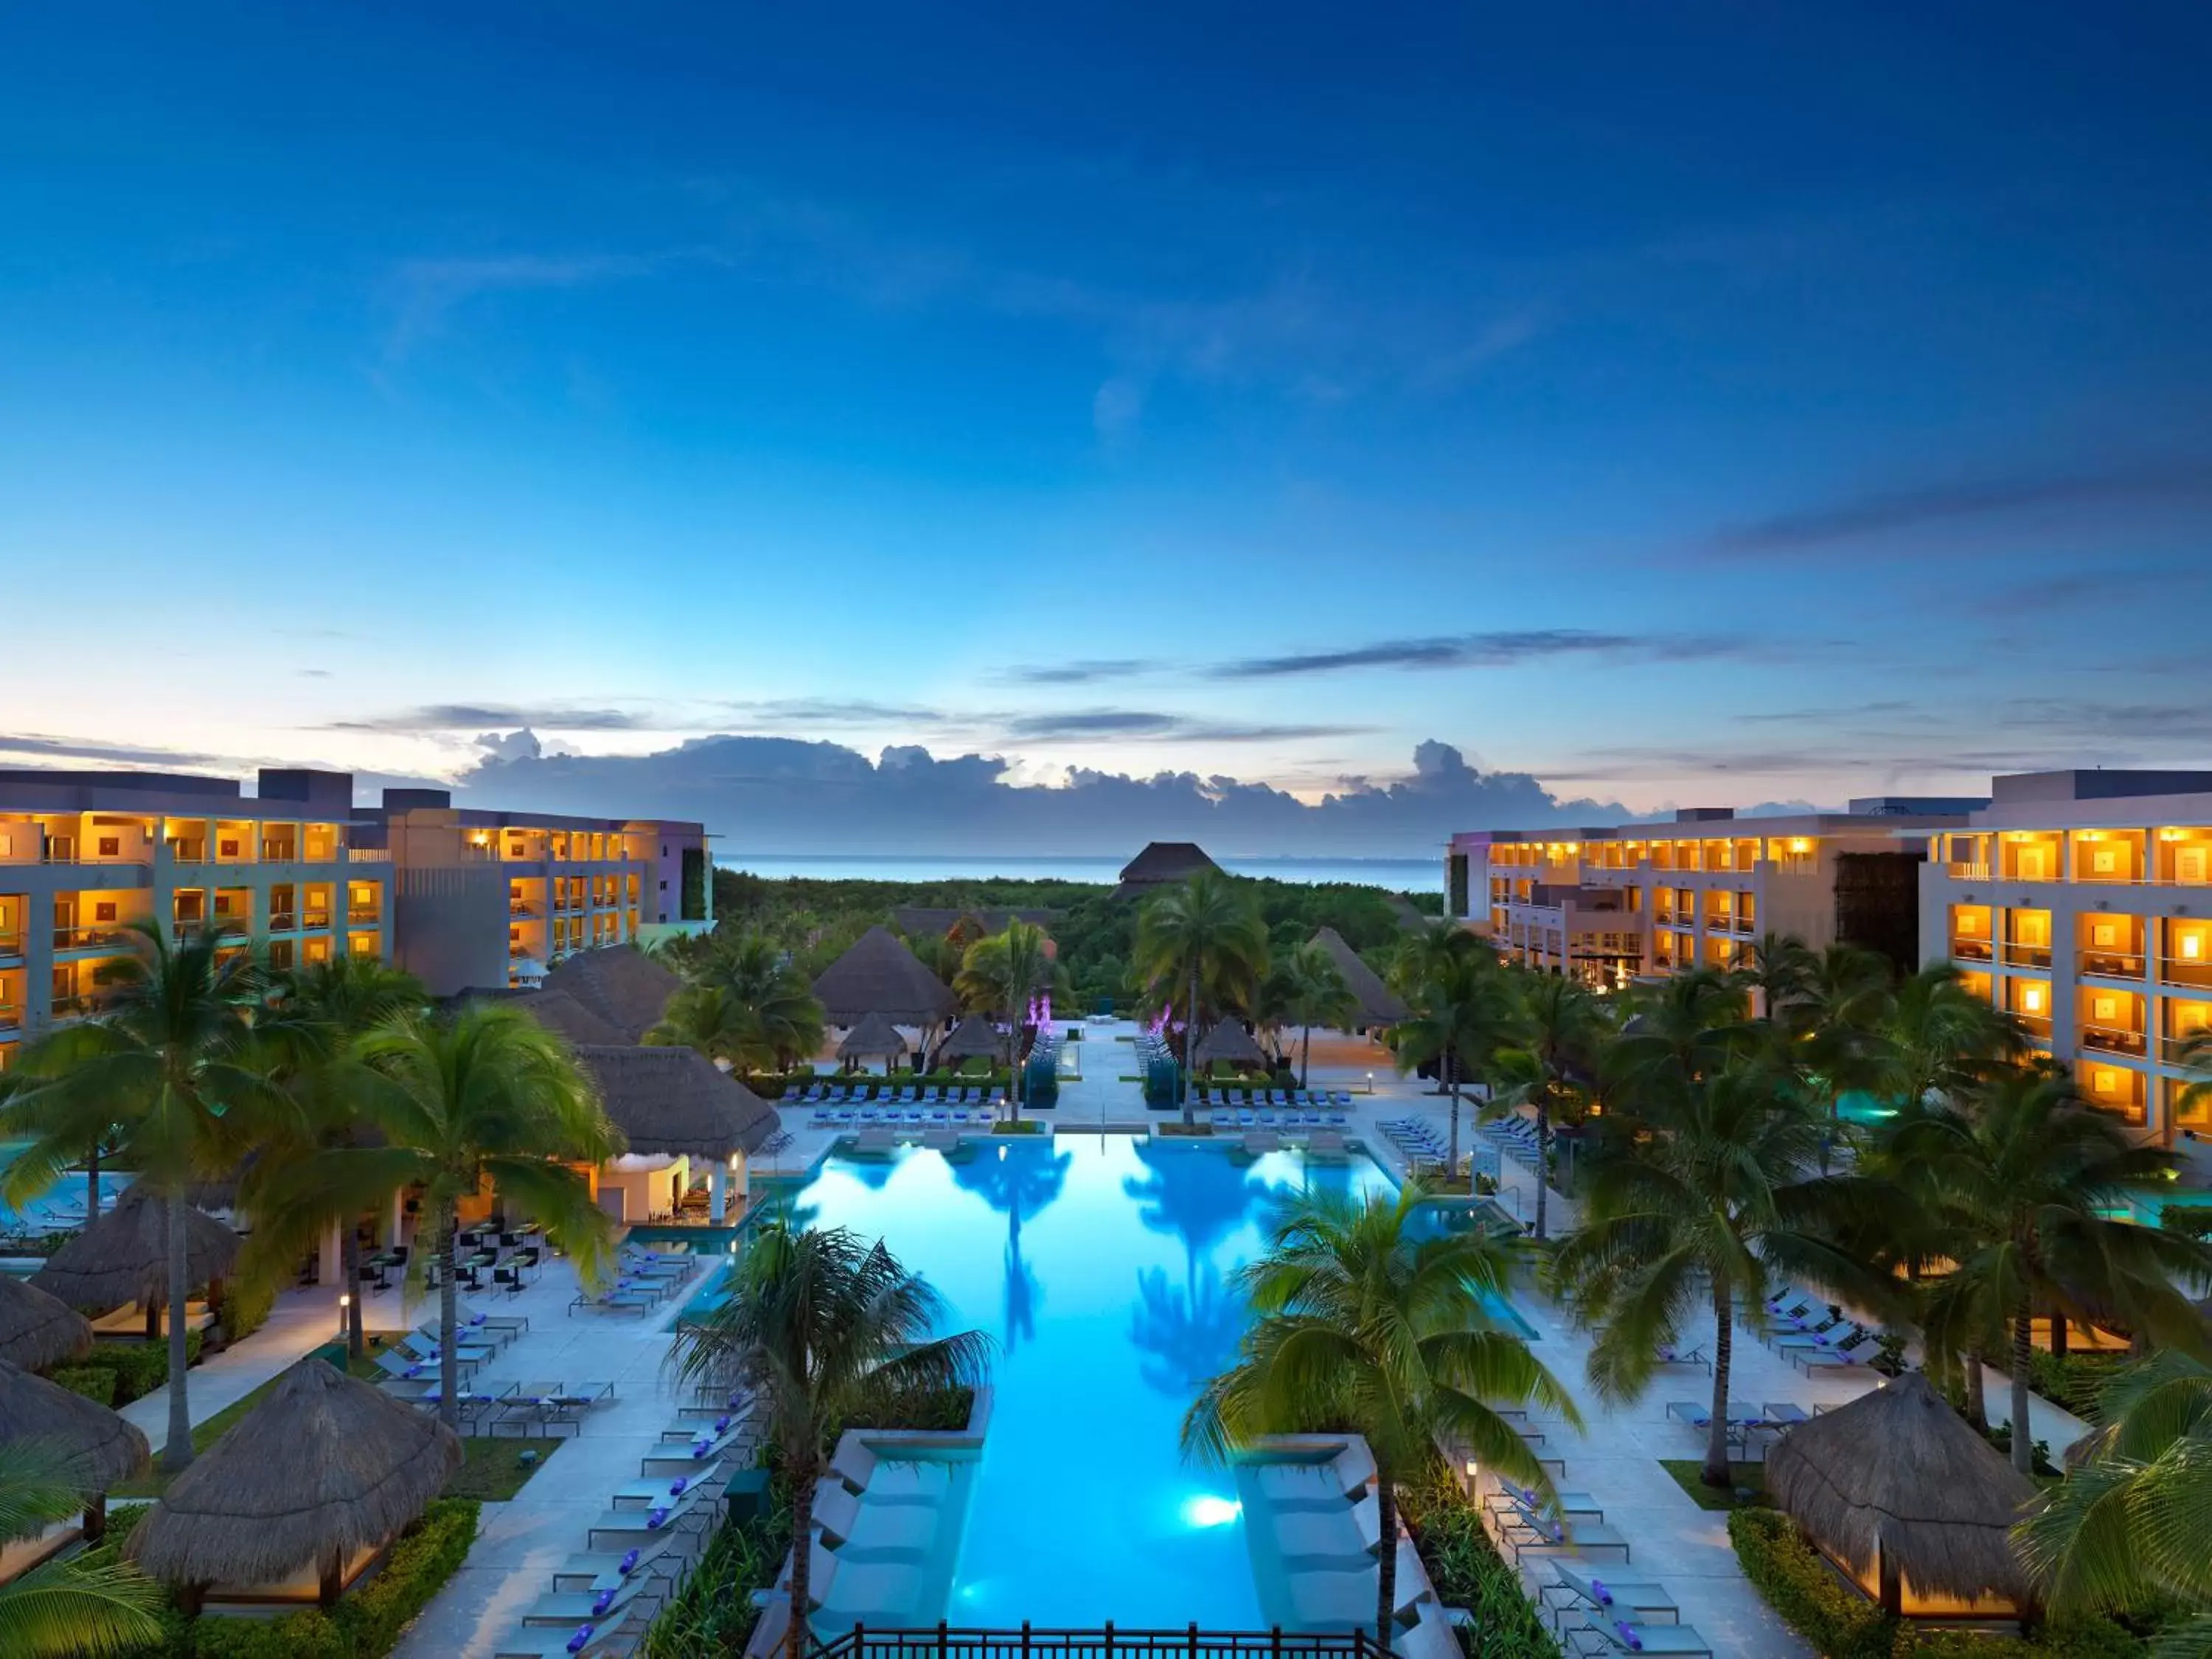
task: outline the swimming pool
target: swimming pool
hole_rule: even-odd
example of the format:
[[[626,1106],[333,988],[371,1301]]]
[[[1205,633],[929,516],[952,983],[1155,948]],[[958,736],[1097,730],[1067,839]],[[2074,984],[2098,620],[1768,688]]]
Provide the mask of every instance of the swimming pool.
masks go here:
[[[1229,1471],[1186,1465],[1177,1446],[1180,1419],[1200,1382],[1231,1361],[1247,1314],[1225,1281],[1230,1271],[1257,1253],[1272,1206],[1302,1186],[1361,1194],[1389,1188],[1387,1174],[1364,1156],[1310,1164],[1295,1151],[1251,1158],[1221,1147],[1126,1136],[1061,1137],[974,1143],[952,1156],[908,1148],[884,1158],[830,1159],[793,1197],[798,1219],[884,1237],[907,1267],[924,1274],[948,1303],[956,1328],[979,1327],[995,1339],[993,1410],[945,1603],[901,1610],[907,1624],[1097,1626],[1261,1628],[1263,1617],[1237,1481]]]

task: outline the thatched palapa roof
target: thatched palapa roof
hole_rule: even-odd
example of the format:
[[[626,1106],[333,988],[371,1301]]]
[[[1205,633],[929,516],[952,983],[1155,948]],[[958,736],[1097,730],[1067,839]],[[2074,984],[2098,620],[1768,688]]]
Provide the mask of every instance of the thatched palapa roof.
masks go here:
[[[166,1305],[168,1283],[167,1251],[168,1201],[139,1182],[126,1189],[110,1210],[63,1246],[32,1276],[29,1283],[75,1308],[106,1310],[132,1303]],[[235,1261],[240,1242],[236,1232],[186,1204],[187,1283],[196,1287],[228,1274]]]
[[[640,950],[624,945],[578,952],[562,959],[546,974],[542,994],[564,993],[621,1034],[616,1040],[636,1042],[660,1019],[669,1000],[683,982],[678,975]]]
[[[0,1446],[35,1442],[67,1458],[67,1474],[88,1492],[98,1493],[146,1472],[150,1462],[150,1446],[143,1432],[110,1409],[7,1361],[0,1360]]]
[[[1201,870],[1219,871],[1219,866],[1194,842],[1152,842],[1121,870],[1115,896],[1120,898],[1139,896],[1158,887],[1182,881]]]
[[[939,1059],[963,1060],[971,1058],[1001,1059],[1007,1051],[1007,1040],[988,1018],[976,1013],[964,1018],[938,1050]]]
[[[1369,1027],[1393,1024],[1409,1018],[1410,1009],[1333,927],[1322,927],[1312,939],[1331,957],[1359,1008],[1359,1023]]]
[[[1997,1596],[2024,1603],[2033,1594],[2008,1534],[2037,1492],[1942,1398],[1921,1373],[1911,1373],[1789,1431],[1770,1453],[1765,1469],[1768,1491],[1812,1540],[1862,1576],[1881,1580],[1884,1564],[1918,1592],[1962,1598]]]
[[[892,1059],[906,1054],[912,1045],[881,1012],[870,1012],[854,1028],[840,1044],[837,1052],[840,1059],[849,1060],[880,1057]]]
[[[1217,1023],[1199,1042],[1194,1060],[1200,1066],[1224,1061],[1236,1066],[1263,1066],[1267,1057],[1252,1036],[1235,1019],[1224,1019]]]
[[[473,998],[506,1002],[521,1010],[577,1048],[587,1045],[614,1046],[634,1042],[627,1032],[586,1005],[569,991],[552,989],[537,990],[503,989],[466,994]]]
[[[870,1014],[879,1014],[890,1023],[926,1027],[940,1024],[957,1011],[957,999],[907,946],[884,927],[872,927],[815,980],[813,990],[831,1024],[848,1028],[858,1026]]]
[[[698,1052],[687,1048],[582,1044],[576,1048],[579,1061],[597,1082],[609,1118],[623,1133],[632,1153],[726,1158],[736,1152],[757,1151],[781,1125],[773,1108]]]
[[[348,1561],[359,1549],[380,1546],[419,1516],[464,1460],[459,1439],[439,1421],[314,1358],[297,1362],[262,1400],[176,1480],[131,1535],[127,1553],[147,1573],[171,1583],[252,1586]]]
[[[30,1370],[42,1370],[88,1351],[93,1341],[92,1328],[81,1314],[52,1295],[9,1274],[0,1273],[0,1358]]]

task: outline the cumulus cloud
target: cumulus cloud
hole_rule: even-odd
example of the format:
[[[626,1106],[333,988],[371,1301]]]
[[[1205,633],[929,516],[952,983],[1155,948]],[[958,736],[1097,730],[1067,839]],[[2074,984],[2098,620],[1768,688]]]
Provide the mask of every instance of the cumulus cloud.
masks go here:
[[[535,733],[526,726],[510,733],[489,732],[478,734],[474,742],[491,759],[501,761],[526,760],[538,758],[544,752],[543,746]]]
[[[1196,839],[1215,852],[1439,857],[1442,843],[1455,830],[1603,822],[1631,816],[1616,802],[1561,799],[1529,775],[1481,772],[1449,744],[1423,743],[1404,777],[1351,780],[1312,805],[1267,782],[1172,770],[1143,777],[1102,769],[1069,768],[1053,787],[1016,786],[1002,757],[970,754],[939,758],[919,744],[887,747],[875,762],[842,744],[784,738],[714,735],[644,756],[487,756],[456,781],[457,799],[515,808],[583,812],[620,811],[704,821],[729,852],[1129,854],[1150,839]]]

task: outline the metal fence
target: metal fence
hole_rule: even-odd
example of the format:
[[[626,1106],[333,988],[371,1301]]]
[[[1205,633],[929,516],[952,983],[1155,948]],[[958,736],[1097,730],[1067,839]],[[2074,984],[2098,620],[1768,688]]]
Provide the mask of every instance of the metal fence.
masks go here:
[[[1043,1655],[1054,1659],[1370,1659],[1389,1658],[1364,1629],[1336,1635],[1267,1631],[1206,1631],[1194,1624],[1181,1629],[1121,1629],[1109,1622],[1102,1627],[1081,1629],[1042,1628],[1024,1624],[1018,1629],[963,1628],[941,1624],[927,1629],[871,1629],[860,1626],[815,1646],[815,1659],[1036,1659]]]

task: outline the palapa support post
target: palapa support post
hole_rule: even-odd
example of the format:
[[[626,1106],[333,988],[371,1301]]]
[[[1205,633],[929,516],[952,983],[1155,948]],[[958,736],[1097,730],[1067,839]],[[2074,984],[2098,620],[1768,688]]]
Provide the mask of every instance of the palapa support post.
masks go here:
[[[96,1544],[104,1537],[106,1525],[106,1499],[105,1492],[93,1495],[83,1513],[81,1531],[83,1540],[88,1544]]]
[[[334,1607],[342,1594],[343,1583],[343,1561],[338,1552],[333,1550],[325,1561],[319,1576],[319,1607],[326,1611]]]

